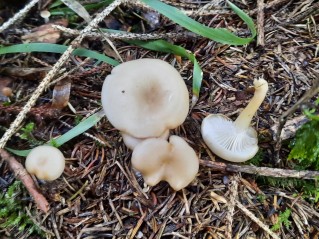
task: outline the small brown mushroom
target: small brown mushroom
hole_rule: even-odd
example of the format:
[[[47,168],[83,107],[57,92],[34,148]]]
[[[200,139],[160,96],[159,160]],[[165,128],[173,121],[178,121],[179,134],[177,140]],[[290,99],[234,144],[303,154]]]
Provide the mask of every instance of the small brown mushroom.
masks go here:
[[[140,171],[143,176],[145,183],[151,186],[153,186],[163,180],[168,182],[173,189],[177,191],[187,186],[195,177],[199,168],[199,160],[194,150],[189,146],[185,140],[177,136],[170,136],[168,143],[165,139],[156,138],[146,139],[134,148],[132,156],[132,165],[136,170]]]
[[[64,170],[65,166],[65,158],[60,150],[52,146],[47,145],[43,145],[35,148],[31,150],[26,159],[25,164],[26,169],[30,174],[34,174],[39,179],[51,181],[56,179],[61,176]]]

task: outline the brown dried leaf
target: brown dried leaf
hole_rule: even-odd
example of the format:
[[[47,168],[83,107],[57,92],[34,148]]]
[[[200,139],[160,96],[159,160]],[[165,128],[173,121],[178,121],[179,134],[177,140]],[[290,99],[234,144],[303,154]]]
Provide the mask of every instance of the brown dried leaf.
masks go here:
[[[70,95],[71,83],[69,82],[61,82],[55,86],[53,91],[52,102],[52,107],[54,108],[61,109],[68,105]]]
[[[53,28],[52,25],[60,25],[66,27],[68,23],[67,19],[61,19],[54,22],[45,24],[33,29],[32,31],[33,32],[28,34],[21,37],[24,42],[35,42],[52,43],[56,43],[59,38],[60,38],[61,32],[58,30]]]
[[[217,194],[213,191],[210,191],[210,194],[211,198],[219,202],[220,203],[228,204],[227,203],[227,201],[224,197]]]

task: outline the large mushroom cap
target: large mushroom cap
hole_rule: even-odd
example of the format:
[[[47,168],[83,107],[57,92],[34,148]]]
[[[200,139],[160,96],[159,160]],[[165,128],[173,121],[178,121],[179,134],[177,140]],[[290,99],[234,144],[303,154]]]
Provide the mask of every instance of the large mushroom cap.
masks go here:
[[[34,174],[38,178],[43,180],[47,180],[49,181],[54,180],[61,176],[64,170],[65,166],[65,158],[60,150],[52,146],[47,145],[43,145],[35,148],[31,150],[26,159],[25,164],[26,169],[30,174]]]
[[[189,102],[188,91],[184,81],[176,69],[166,62],[158,59],[140,59],[123,63],[117,66],[112,70],[111,74],[106,77],[102,90],[102,102],[103,108],[108,119],[114,127],[125,133],[137,138],[159,137],[168,129],[172,129],[182,124],[188,114],[189,106]]]
[[[220,114],[211,114],[203,120],[201,128],[202,136],[204,140],[207,145],[215,154],[224,159],[229,161],[236,162],[243,162],[248,160],[252,158],[258,151],[258,146],[257,133],[251,126],[246,129],[241,129],[237,127],[232,120],[225,116]]]
[[[173,189],[177,191],[187,186],[195,177],[199,168],[199,161],[197,156],[193,149],[187,144],[185,140],[177,136],[170,136],[168,143],[165,139],[153,138],[147,139],[136,146],[132,155],[132,164],[134,168],[141,172],[146,183],[151,186],[155,185],[163,180],[168,182]]]

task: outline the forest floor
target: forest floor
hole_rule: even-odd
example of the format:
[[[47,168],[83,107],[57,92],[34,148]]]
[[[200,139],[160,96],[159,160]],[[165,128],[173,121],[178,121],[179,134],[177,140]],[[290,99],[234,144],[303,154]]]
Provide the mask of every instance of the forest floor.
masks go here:
[[[270,176],[273,168],[281,169],[284,176],[285,170],[294,169],[294,162],[287,159],[290,151],[289,139],[278,145],[275,137],[279,119],[288,111],[308,92],[312,91],[319,73],[319,57],[318,0],[279,0],[267,1],[235,0],[234,3],[252,17],[258,28],[259,38],[244,46],[229,46],[192,34],[163,16],[133,3],[121,4],[100,23],[98,27],[125,30],[151,35],[171,33],[179,33],[174,36],[166,35],[165,39],[194,53],[203,71],[203,81],[198,101],[190,111],[185,123],[170,133],[183,137],[194,149],[201,160],[199,171],[194,181],[184,189],[176,192],[164,181],[153,187],[145,185],[142,177],[132,169],[130,160],[131,152],[124,144],[118,131],[104,118],[94,127],[60,147],[67,160],[63,176],[53,182],[33,181],[50,204],[50,210],[46,213],[40,212],[31,196],[22,188],[16,196],[14,201],[22,205],[20,214],[27,214],[42,231],[42,236],[36,234],[28,235],[29,225],[23,230],[13,227],[0,228],[2,238],[180,238],[319,238],[319,206],[314,197],[304,197],[304,188],[297,179],[290,181],[287,176],[275,179]],[[112,69],[110,65],[81,57],[72,56],[62,66],[63,72],[57,72],[53,81],[62,75],[59,82],[49,86],[28,112],[18,130],[10,138],[6,146],[16,149],[28,149],[65,133],[82,119],[101,109],[100,97],[103,81]],[[220,113],[235,119],[253,96],[252,79],[262,77],[269,82],[269,92],[253,120],[253,127],[258,131],[260,151],[255,158],[230,170],[232,164],[217,157],[205,146],[200,133],[200,126],[204,117],[211,113]],[[56,63],[61,54],[41,53],[14,53],[0,56],[0,136],[4,134],[46,75]],[[181,0],[177,1],[163,1],[182,10],[193,19],[212,28],[225,27],[242,37],[250,37],[247,25],[222,1]],[[44,34],[37,27],[45,24],[39,13],[53,3],[49,0],[44,0],[32,7],[26,16],[0,34],[0,44],[5,46],[49,38],[52,43],[68,45],[76,36],[44,27]],[[186,58],[144,49],[114,38],[109,38],[124,62],[141,58],[159,58],[171,63],[182,75],[191,93],[193,66]],[[105,39],[88,37],[81,42],[81,47],[98,51],[118,60],[118,56]],[[6,160],[0,160],[0,194],[6,192],[16,177]],[[6,21],[27,4],[24,0],[5,3],[0,2],[0,24]],[[71,29],[82,29],[87,25],[82,19],[57,15],[50,17],[49,22],[61,23]],[[301,124],[302,111],[298,108],[286,118],[295,124],[288,130],[292,139],[297,124]],[[92,18],[104,8],[89,11]],[[23,166],[25,158],[14,156]],[[316,184],[315,180],[298,179],[310,183]],[[256,21],[263,13],[265,21]],[[0,217],[0,224],[9,219]],[[257,2],[265,7],[258,10]],[[32,31],[38,34],[34,36],[27,35]],[[248,170],[256,170],[254,174]]]

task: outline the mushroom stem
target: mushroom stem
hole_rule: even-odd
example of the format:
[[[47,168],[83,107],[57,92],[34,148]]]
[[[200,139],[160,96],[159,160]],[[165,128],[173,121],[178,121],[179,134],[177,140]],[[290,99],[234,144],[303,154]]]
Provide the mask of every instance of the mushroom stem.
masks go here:
[[[256,112],[260,106],[264,99],[268,90],[268,85],[267,81],[262,78],[260,78],[254,80],[254,84],[255,92],[253,97],[249,103],[246,107],[240,114],[234,123],[238,128],[243,130],[248,128],[249,127],[253,117]]]

